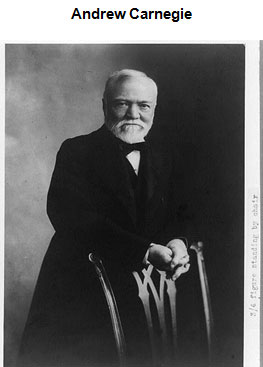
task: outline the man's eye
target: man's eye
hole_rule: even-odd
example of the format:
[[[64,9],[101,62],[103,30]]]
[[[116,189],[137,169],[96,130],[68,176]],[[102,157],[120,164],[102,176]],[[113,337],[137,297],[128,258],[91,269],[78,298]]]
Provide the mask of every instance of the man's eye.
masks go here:
[[[127,102],[123,101],[117,101],[119,102],[115,102],[114,105],[115,108],[119,108],[126,107],[128,105]]]
[[[142,103],[138,106],[143,110],[148,110],[150,107],[150,105],[143,103]]]

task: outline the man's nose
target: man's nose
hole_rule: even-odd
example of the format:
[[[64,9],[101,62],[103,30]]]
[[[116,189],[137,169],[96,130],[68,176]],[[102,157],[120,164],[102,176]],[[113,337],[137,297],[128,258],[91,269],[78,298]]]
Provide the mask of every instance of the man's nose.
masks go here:
[[[130,104],[128,109],[127,112],[128,117],[129,117],[133,119],[138,119],[140,117],[139,110],[138,106],[135,104]]]

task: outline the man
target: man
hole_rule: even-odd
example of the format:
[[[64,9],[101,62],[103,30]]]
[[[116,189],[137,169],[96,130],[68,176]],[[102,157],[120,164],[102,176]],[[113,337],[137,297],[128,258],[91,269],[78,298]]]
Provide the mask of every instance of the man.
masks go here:
[[[109,317],[106,304],[88,257],[90,252],[96,253],[103,261],[115,292],[131,353],[136,354],[138,365],[143,362],[142,351],[147,347],[143,340],[147,338],[146,326],[142,327],[143,321],[141,305],[134,299],[138,299],[137,291],[131,275],[132,271],[139,270],[149,263],[158,269],[166,271],[169,276],[175,279],[189,270],[189,258],[186,245],[185,234],[181,233],[178,217],[178,209],[175,197],[175,182],[174,165],[169,150],[164,146],[154,146],[147,138],[152,126],[157,99],[157,88],[154,81],[141,72],[133,70],[122,70],[111,75],[106,84],[103,100],[105,123],[99,130],[87,135],[69,139],[63,143],[59,152],[48,195],[47,211],[52,224],[56,231],[42,265],[23,338],[21,350],[20,365],[27,366],[91,366],[116,364],[116,355]]]

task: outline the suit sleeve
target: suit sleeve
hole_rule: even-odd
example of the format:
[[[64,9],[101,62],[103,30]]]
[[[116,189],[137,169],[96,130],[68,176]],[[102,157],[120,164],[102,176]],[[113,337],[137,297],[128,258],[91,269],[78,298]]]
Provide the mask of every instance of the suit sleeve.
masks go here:
[[[62,145],[58,153],[55,168],[52,176],[51,183],[48,194],[47,211],[52,224],[57,232],[70,234],[75,238],[75,243],[97,253],[102,258],[114,263],[133,269],[143,266],[143,259],[151,241],[148,239],[130,232],[124,229],[110,218],[99,212],[92,196],[92,187],[93,183],[81,176],[82,171],[78,161],[74,158],[74,154],[69,154],[68,144],[66,140]]]
[[[166,193],[166,202],[168,202],[166,210],[167,215],[164,228],[160,235],[159,241],[162,243],[166,243],[175,238],[183,240],[187,248],[189,248],[193,242],[200,240],[200,236],[198,224],[196,220],[196,210],[194,210],[193,201],[194,196],[191,192],[192,183],[188,181],[190,176],[189,170],[181,159],[180,166],[172,155],[171,164],[171,174],[169,180],[169,184]],[[178,152],[176,156],[179,156]]]

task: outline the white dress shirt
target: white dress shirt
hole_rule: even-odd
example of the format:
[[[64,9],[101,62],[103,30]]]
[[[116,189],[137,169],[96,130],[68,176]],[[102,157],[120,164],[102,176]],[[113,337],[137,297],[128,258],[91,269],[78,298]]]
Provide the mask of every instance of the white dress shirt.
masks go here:
[[[126,157],[130,163],[133,168],[137,176],[138,174],[139,167],[140,161],[140,151],[136,150],[135,150],[131,152],[130,152]]]

